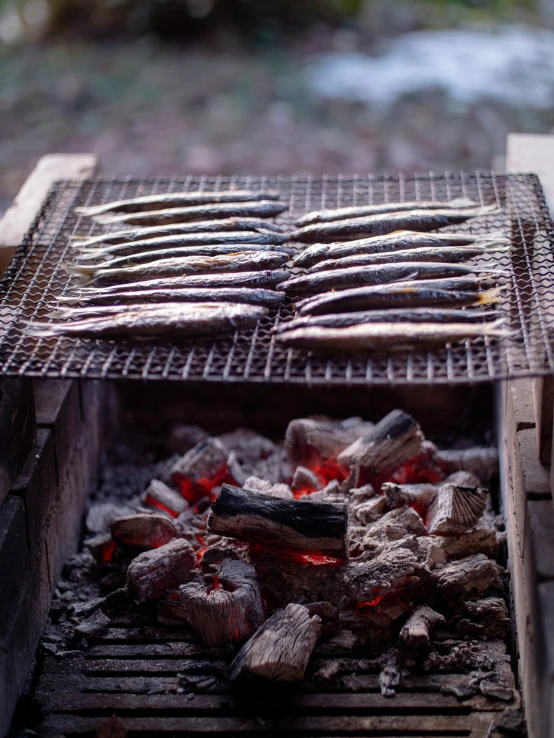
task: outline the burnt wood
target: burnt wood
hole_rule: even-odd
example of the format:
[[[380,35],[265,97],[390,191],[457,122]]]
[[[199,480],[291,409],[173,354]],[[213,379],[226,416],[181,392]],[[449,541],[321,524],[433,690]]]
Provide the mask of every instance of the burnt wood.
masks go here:
[[[224,484],[220,495],[213,505],[208,521],[208,528],[216,534],[286,550],[319,552],[341,558],[347,558],[347,536],[348,514],[346,505],[338,503],[316,502],[308,500],[285,500]]]
[[[241,649],[232,664],[229,675],[230,679],[236,679],[245,672],[268,679],[280,681],[297,681],[302,679],[321,630],[321,618],[317,615],[311,616],[307,608],[301,605],[290,603],[283,609],[273,614]]]
[[[344,467],[351,468],[350,487],[357,486],[364,481],[379,478],[388,473],[393,471],[410,459],[420,454],[424,438],[419,426],[413,418],[402,410],[396,409],[391,412],[365,434],[342,451],[338,457],[338,462]],[[363,471],[364,480],[360,480],[360,475]]]
[[[141,603],[162,596],[167,589],[175,588],[189,580],[192,571],[196,564],[196,558],[192,546],[183,539],[175,539],[164,545],[142,553],[133,560],[127,570],[127,585],[130,595],[137,601]]]

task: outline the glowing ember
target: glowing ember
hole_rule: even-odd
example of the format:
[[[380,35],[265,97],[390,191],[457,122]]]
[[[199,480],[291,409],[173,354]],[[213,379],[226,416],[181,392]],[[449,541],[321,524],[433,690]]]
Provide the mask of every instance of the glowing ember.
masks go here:
[[[197,563],[199,564],[202,560],[204,555],[207,550],[207,546],[203,545],[196,553]]]
[[[390,481],[399,484],[436,483],[444,480],[444,473],[437,464],[435,455],[432,449],[428,449],[422,454],[411,459],[403,465],[398,468],[388,479],[380,481]]]
[[[324,486],[328,484],[331,481],[336,480],[340,482],[345,480],[347,475],[345,472],[336,461],[326,460],[320,464],[309,468],[321,479]]]
[[[102,554],[102,563],[108,563],[112,561],[113,556],[116,546],[115,541],[110,541],[103,547]]]
[[[160,502],[150,495],[147,495],[143,500],[149,505],[169,514],[172,518],[177,518],[179,514],[174,510]]]
[[[182,495],[189,503],[194,504],[204,497],[210,497],[214,499],[212,492],[214,488],[222,484],[227,479],[228,475],[227,465],[225,463],[216,473],[213,477],[209,478],[204,477],[200,478],[197,482],[193,482],[190,478],[177,473],[172,474],[174,481],[179,485]]]
[[[363,615],[368,609],[377,606],[385,598],[386,594],[379,594],[373,600],[356,603],[355,608],[354,608],[358,613]]]

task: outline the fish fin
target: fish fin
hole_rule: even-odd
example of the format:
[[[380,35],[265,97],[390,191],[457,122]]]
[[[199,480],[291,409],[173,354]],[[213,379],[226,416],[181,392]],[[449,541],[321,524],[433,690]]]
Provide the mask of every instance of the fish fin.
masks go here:
[[[492,289],[487,290],[479,294],[477,300],[473,305],[475,306],[480,305],[485,305],[499,303],[502,301],[502,297],[498,296],[501,290],[500,286]]]

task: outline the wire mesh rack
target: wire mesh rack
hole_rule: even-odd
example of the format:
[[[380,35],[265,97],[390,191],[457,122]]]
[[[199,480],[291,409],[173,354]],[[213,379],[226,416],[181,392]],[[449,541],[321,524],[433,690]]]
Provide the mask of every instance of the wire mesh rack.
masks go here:
[[[131,178],[94,178],[83,182],[61,181],[54,185],[32,227],[26,235],[0,285],[0,375],[63,378],[173,380],[196,382],[291,383],[310,385],[365,385],[469,383],[554,373],[554,354],[550,339],[554,318],[553,227],[538,178],[531,174],[501,175],[488,172],[381,176],[203,177],[135,179]],[[496,308],[510,332],[509,338],[481,338],[457,342],[440,349],[351,355],[324,355],[284,347],[276,340],[271,328],[293,317],[292,303],[273,310],[253,328],[210,339],[181,340],[175,337],[156,342],[33,337],[25,334],[25,320],[47,320],[61,295],[69,291],[74,283],[62,267],[69,260],[71,235],[98,235],[103,227],[75,213],[75,207],[154,193],[232,188],[277,189],[290,208],[275,219],[287,231],[297,217],[311,210],[371,203],[468,197],[484,205],[497,204],[499,213],[478,217],[444,231],[481,234],[502,231],[511,240],[511,250],[487,256],[487,262],[503,272],[495,278],[503,298]]]

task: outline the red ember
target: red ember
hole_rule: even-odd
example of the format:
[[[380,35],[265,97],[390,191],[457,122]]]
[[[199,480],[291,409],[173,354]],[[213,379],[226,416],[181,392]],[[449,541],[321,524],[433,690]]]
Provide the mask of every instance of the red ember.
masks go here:
[[[116,546],[115,541],[110,541],[103,547],[102,554],[102,563],[108,563],[112,561],[113,556]]]
[[[171,517],[176,518],[179,516],[179,513],[167,506],[160,502],[150,495],[146,495],[144,501],[149,505],[169,514]]]
[[[209,496],[213,499],[212,490],[219,485],[226,481],[228,473],[227,466],[225,463],[218,470],[212,478],[201,477],[195,484],[190,478],[177,473],[172,474],[174,481],[179,485],[182,495],[189,503],[194,504],[204,497]]]

